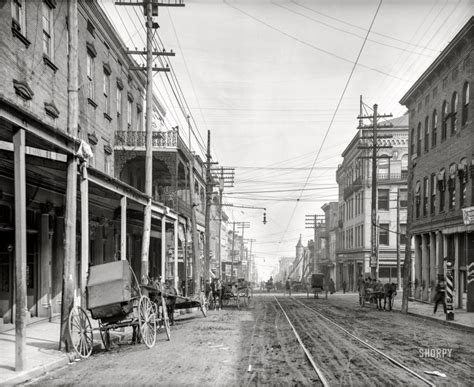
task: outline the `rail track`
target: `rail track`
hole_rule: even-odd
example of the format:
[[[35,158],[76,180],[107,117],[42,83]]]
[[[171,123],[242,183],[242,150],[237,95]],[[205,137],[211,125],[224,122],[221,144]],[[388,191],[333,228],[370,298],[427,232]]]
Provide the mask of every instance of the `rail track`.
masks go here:
[[[333,326],[344,333],[352,341],[357,343],[361,349],[371,353],[372,359],[374,355],[387,361],[387,364],[391,364],[398,368],[403,370],[411,376],[424,383],[429,386],[434,386],[436,385],[408,367],[373,346],[350,332],[334,321],[313,308],[312,308],[293,297],[291,298],[293,305],[296,303],[312,314],[318,317],[324,324],[318,324],[319,328],[326,327],[328,328]],[[328,370],[323,371],[323,366],[318,366],[310,349],[305,345],[304,341],[308,343],[312,340],[306,336],[306,340],[302,339],[303,331],[299,334],[295,325],[291,320],[287,312],[276,296],[273,297],[292,329],[298,341],[310,363],[324,386],[329,386],[328,380],[330,377]],[[370,363],[365,365],[372,368],[374,364]],[[330,330],[330,335],[334,335],[334,331]]]

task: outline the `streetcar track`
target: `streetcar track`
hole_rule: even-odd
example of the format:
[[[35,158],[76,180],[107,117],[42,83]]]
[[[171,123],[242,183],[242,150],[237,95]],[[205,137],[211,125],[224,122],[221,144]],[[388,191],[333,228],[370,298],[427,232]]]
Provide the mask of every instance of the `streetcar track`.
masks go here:
[[[354,335],[338,324],[318,311],[306,305],[300,301],[293,297],[292,296],[292,300],[299,304],[308,310],[312,313],[323,319],[327,322],[335,326],[342,331],[347,335],[361,344],[370,349],[370,351],[374,352],[398,367],[403,369],[411,375],[425,383],[430,386],[436,386],[433,383],[417,373],[391,357]],[[315,368],[314,360],[305,347],[296,331],[296,329],[290,320],[276,296],[274,296],[275,300],[281,309],[287,319],[293,330],[305,353],[313,366]],[[317,372],[319,374],[319,368]]]
[[[321,382],[325,387],[329,387],[329,384],[321,371],[316,364],[313,358],[303,343],[293,324],[291,322],[288,316],[284,310],[282,306],[276,297],[275,295],[274,297],[277,303],[281,309],[283,313],[291,327],[300,345],[305,353],[313,368],[316,372]]]

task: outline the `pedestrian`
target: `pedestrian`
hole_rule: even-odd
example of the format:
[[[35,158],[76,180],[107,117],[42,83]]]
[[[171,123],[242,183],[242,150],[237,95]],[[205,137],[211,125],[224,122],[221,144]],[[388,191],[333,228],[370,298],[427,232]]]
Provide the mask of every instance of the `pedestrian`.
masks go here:
[[[436,292],[434,300],[435,304],[434,306],[434,310],[433,314],[436,314],[438,305],[440,303],[442,303],[444,312],[446,315],[447,311],[445,297],[445,292],[446,286],[443,275],[442,276],[438,278],[438,283],[436,287]]]
[[[329,281],[329,290],[331,294],[334,294],[335,292],[335,284],[332,278],[330,278]]]
[[[345,294],[347,285],[346,281],[344,281],[343,280],[342,285],[343,294]]]
[[[291,283],[290,278],[288,278],[285,285],[286,290],[288,293],[290,297],[291,295]]]

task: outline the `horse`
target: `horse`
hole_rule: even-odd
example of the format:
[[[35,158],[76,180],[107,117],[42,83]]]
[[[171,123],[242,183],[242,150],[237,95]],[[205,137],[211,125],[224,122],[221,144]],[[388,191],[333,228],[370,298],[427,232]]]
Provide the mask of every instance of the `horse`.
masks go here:
[[[384,285],[384,310],[386,310],[387,299],[388,299],[389,309],[391,312],[393,304],[393,301],[397,293],[397,284],[393,283],[387,283],[385,284]]]

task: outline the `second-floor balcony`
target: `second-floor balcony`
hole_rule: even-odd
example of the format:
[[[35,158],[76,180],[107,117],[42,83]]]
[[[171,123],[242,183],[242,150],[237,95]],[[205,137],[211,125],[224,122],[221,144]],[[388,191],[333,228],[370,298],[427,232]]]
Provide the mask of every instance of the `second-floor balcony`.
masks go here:
[[[146,131],[140,131],[129,130],[125,131],[115,131],[115,143],[114,148],[117,150],[145,150],[146,138]],[[157,151],[162,150],[175,150],[178,146],[178,131],[175,129],[167,131],[152,131],[152,148]]]

